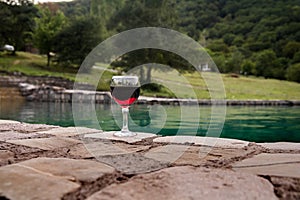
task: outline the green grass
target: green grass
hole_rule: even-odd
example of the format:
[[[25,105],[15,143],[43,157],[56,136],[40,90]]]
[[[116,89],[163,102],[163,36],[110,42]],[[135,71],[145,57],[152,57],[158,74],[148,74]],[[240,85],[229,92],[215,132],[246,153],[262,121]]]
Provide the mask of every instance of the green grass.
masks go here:
[[[26,75],[37,76],[46,76],[61,77],[73,81],[75,81],[77,73],[77,69],[72,67],[72,68],[63,67],[55,64],[51,64],[51,66],[47,68],[46,64],[47,58],[44,56],[38,55],[22,52],[17,52],[16,56],[9,55],[2,52],[0,55],[0,70],[10,72],[19,72]],[[102,78],[98,84],[97,90],[109,90],[109,81],[114,73],[108,71],[104,71]],[[98,79],[97,75],[98,73],[96,69],[92,69],[90,74],[81,75],[79,81],[81,82],[92,83],[92,80],[96,78]]]
[[[180,73],[175,70],[171,71],[166,71],[152,70],[153,81],[164,86],[161,91],[157,92],[146,91],[142,91],[142,95],[151,96],[164,96],[169,97],[176,96],[180,98],[190,98],[209,99],[212,93],[210,93],[207,85],[211,86],[213,91],[218,95],[220,92],[215,90],[215,88],[222,88],[223,83],[227,99],[260,99],[269,100],[273,99],[288,100],[300,100],[300,84],[293,82],[253,77],[240,76],[235,78],[227,74],[223,74],[219,75],[215,73],[210,73],[208,72],[200,74],[198,72],[190,73]],[[75,68],[66,68],[56,65],[46,66],[46,57],[23,52],[17,52],[17,56],[8,55],[0,51],[0,70],[10,72],[20,72],[26,75],[41,76],[48,76],[61,77],[75,81],[77,69]],[[99,74],[103,72],[101,69],[92,69],[89,74],[82,74],[77,81],[89,83],[94,83],[94,80],[99,80]],[[109,71],[105,71],[102,75],[100,81],[97,86],[98,90],[109,90],[109,84],[111,77],[116,73]],[[221,83],[217,78],[221,77]]]

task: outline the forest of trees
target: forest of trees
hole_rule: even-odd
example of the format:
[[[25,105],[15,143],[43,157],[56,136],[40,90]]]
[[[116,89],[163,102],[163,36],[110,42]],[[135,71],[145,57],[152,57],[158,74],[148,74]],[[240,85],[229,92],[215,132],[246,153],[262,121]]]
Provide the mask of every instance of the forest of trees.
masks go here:
[[[133,28],[150,26],[170,28],[186,34],[191,37],[205,47],[222,73],[235,73],[249,75],[261,76],[268,78],[285,79],[300,82],[300,0],[294,0],[166,0],[75,0],[71,2],[50,3],[34,5],[31,0],[1,0],[0,5],[0,45],[7,44],[14,45],[17,51],[24,50],[29,46],[37,47],[40,53],[48,55],[48,65],[50,65],[51,51],[57,55],[55,59],[61,66],[79,66],[87,54],[98,44],[105,39],[119,32]],[[171,60],[178,60],[172,64],[184,68],[188,63],[173,55],[169,55],[164,52],[146,49],[123,57],[121,63],[115,63],[126,69],[140,58],[144,59],[159,57],[156,61],[169,64]]]

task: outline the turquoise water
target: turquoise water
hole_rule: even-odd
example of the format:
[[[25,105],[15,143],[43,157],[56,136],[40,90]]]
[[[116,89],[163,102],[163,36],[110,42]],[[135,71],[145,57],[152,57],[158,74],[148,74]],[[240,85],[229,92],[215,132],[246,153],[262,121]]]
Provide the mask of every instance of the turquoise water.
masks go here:
[[[218,120],[211,120],[211,107],[207,106],[201,106],[196,114],[197,107],[193,106],[184,106],[182,111],[179,106],[163,106],[157,105],[153,106],[139,105],[133,105],[130,110],[130,129],[134,131],[142,131],[155,133],[163,135],[206,135],[210,126],[210,130],[223,130],[220,137],[229,138],[233,138],[257,142],[268,142],[285,141],[300,142],[300,107],[277,107],[249,106],[245,107],[237,106],[227,107],[224,128]],[[21,121],[31,123],[40,123],[64,126],[74,126],[74,122],[72,112],[72,104],[68,103],[27,102],[23,101],[0,101],[0,119],[8,119]],[[85,104],[78,105],[81,110],[82,117],[75,124],[99,129],[99,125],[103,130],[118,130],[122,120],[120,108],[116,105],[95,105],[95,109],[97,114],[97,119],[93,119],[91,115],[90,107]],[[201,114],[199,119],[194,116]]]

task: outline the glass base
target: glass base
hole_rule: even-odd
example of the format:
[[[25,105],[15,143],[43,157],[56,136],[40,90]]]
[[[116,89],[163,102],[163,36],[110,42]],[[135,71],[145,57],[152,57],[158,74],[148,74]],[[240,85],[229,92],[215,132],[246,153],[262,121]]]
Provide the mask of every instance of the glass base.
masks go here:
[[[137,133],[129,131],[118,131],[116,132],[112,135],[119,137],[132,137],[137,135]]]

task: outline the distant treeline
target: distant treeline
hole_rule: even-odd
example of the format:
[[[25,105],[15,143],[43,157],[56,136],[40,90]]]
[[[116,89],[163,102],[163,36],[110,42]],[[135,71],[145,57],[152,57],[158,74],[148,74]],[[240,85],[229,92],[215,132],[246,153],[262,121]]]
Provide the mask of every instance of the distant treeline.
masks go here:
[[[300,0],[294,0],[77,0],[70,2],[51,3],[35,5],[29,0],[5,0],[0,2],[0,44],[10,44],[15,46],[16,50],[23,50],[29,46],[38,48],[40,53],[47,54],[50,65],[51,52],[56,53],[55,61],[63,66],[79,66],[85,57],[95,46],[108,37],[125,30],[140,27],[150,26],[170,28],[186,34],[191,37],[205,47],[214,60],[221,72],[260,76],[268,78],[286,79],[300,82]],[[178,68],[189,69],[189,64],[177,56],[169,55],[165,52],[150,50],[145,50],[123,56],[115,65],[127,69],[134,64],[142,63],[154,58],[155,61],[174,65]]]

